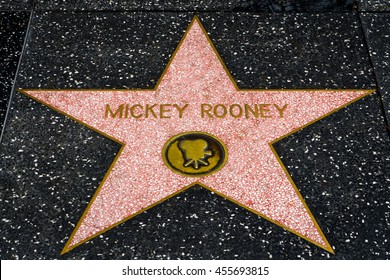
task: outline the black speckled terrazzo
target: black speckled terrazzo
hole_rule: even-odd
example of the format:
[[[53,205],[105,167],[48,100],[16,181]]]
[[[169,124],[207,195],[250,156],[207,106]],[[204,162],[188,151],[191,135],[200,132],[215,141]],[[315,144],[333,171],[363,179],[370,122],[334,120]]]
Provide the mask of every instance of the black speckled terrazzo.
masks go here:
[[[119,149],[119,145],[34,101],[15,91],[0,149],[0,191],[1,218],[0,259],[329,259],[390,259],[390,247],[387,233],[390,226],[390,137],[384,119],[382,100],[378,93],[369,96],[274,145],[318,222],[335,251],[333,255],[197,185],[61,256],[60,252]],[[194,13],[160,12],[55,12],[35,11],[16,81],[16,88],[153,88]],[[212,40],[241,88],[375,88],[378,72],[374,75],[358,13],[284,13],[280,14],[258,13],[210,13],[198,14]],[[44,1],[49,9],[61,10],[63,1]],[[375,70],[382,71],[377,64],[385,56],[377,51],[377,59],[373,59]],[[105,10],[103,2],[93,1],[98,5],[87,10]],[[275,1],[287,11],[288,1]],[[369,30],[374,30],[378,23],[373,19]],[[88,5],[87,1],[78,1],[79,5]],[[369,43],[373,57],[375,46]]]
[[[274,146],[292,177],[335,251],[335,255],[330,257],[337,259],[390,259],[388,232],[390,224],[390,159],[389,140],[380,106],[380,97],[376,94],[365,98],[301,131],[278,142]]]
[[[329,253],[269,222],[218,196],[199,186],[195,186],[159,205],[93,240],[83,247],[79,247],[69,253],[66,257],[78,259],[82,258],[95,259],[109,258],[128,259],[143,259],[147,258],[156,259],[285,259],[308,258],[314,257],[326,259],[330,257]],[[102,254],[95,248],[111,248],[112,251]],[[127,239],[126,236],[133,236]]]
[[[370,53],[375,70],[376,76],[382,97],[385,111],[387,115],[387,119],[390,120],[390,14],[380,13],[382,14],[374,13],[361,14],[363,25],[365,30]]]
[[[368,88],[375,88],[375,79],[364,44],[364,37],[356,14],[339,14],[335,15],[330,13],[312,14],[305,14],[287,13],[282,15],[278,14],[263,14],[255,15],[247,13],[237,14],[202,14],[201,18],[212,39],[240,88],[246,88],[347,88],[351,89]],[[251,26],[250,32],[247,25]]]
[[[11,111],[11,115],[7,124],[7,132],[0,147],[0,198],[2,223],[1,228],[0,251],[1,259],[25,259],[58,258],[60,252],[65,243],[70,230],[77,222],[119,149],[119,145],[35,102],[18,93],[15,97]]]
[[[33,0],[0,0],[0,10],[11,10],[15,11],[16,10],[28,10],[32,9],[33,5]]]
[[[282,16],[269,14],[254,15],[245,13],[240,14],[202,14],[200,17],[239,86],[245,88],[375,88],[375,81],[366,50],[363,45],[364,37],[358,24],[358,17],[353,14],[338,15],[326,14],[307,15],[303,14],[286,14]],[[148,16],[135,13],[98,14],[90,13],[85,14],[46,12],[37,14],[32,18],[31,42],[27,42],[28,66],[21,69],[20,76],[29,82],[28,86],[52,88],[64,87],[75,88],[104,88],[153,87],[159,77],[191,18],[191,14],[175,14],[171,19],[165,14],[153,13]],[[81,25],[86,26],[82,33],[76,29]],[[252,32],[244,32],[250,23]],[[149,63],[155,67],[151,68],[144,67]],[[137,40],[130,40],[129,36],[135,36]],[[36,79],[34,73],[38,73],[40,79]],[[153,36],[143,36],[153,32]],[[110,36],[105,36],[106,32],[110,32]]]
[[[183,11],[206,10],[210,9],[213,10],[217,9],[228,10],[238,6],[240,7],[244,7],[248,5],[247,1],[212,1],[214,0],[203,1],[189,0],[191,1],[180,0],[176,1],[164,0],[155,0],[141,1],[143,0],[130,1],[126,0],[122,1],[100,1],[88,0],[82,1],[72,0],[68,1],[54,0],[37,0],[36,8],[40,10],[53,10],[72,11],[76,10],[97,11],[95,10],[104,11],[116,11],[135,10],[158,11]],[[263,4],[261,6],[265,8],[267,6]]]
[[[354,0],[246,0],[242,1],[236,0],[221,1],[213,0],[202,1],[198,0],[154,0],[144,1],[140,0],[134,1],[126,0],[118,1],[104,1],[86,0],[82,1],[74,0],[36,0],[36,8],[39,10],[55,10],[70,11],[74,10],[93,11],[122,11],[127,10],[150,11],[239,11],[272,12],[301,12],[308,11],[313,12],[336,11],[352,11]]]
[[[191,14],[127,13],[90,13],[60,12],[36,12],[33,16],[27,48],[19,74],[18,87],[25,88],[132,88],[152,88],[158,80],[168,61],[170,56],[175,49],[191,19]]]
[[[0,14],[0,39],[1,43],[0,48],[0,132],[2,129],[4,120],[15,76],[16,71],[23,45],[25,35],[27,28],[29,16],[29,12],[8,12],[2,11]]]
[[[357,3],[358,1],[359,10],[362,11],[369,12],[367,11],[376,12],[390,12],[390,2],[387,0],[358,0]]]

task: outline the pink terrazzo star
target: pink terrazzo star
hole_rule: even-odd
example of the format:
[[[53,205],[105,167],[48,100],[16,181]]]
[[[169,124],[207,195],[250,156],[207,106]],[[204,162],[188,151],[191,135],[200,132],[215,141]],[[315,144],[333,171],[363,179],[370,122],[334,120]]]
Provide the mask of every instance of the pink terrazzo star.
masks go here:
[[[368,91],[328,90],[305,91],[301,90],[239,90],[214,49],[198,19],[194,18],[164,74],[154,90],[23,90],[25,94],[111,138],[123,144],[122,149],[99,187],[64,248],[62,254],[109,229],[138,214],[173,195],[197,183],[221,195],[272,222],[277,224],[328,251],[333,252],[331,247],[273,149],[271,143],[368,94]],[[210,133],[222,140],[226,146],[229,154],[227,163],[223,168],[214,174],[198,178],[188,177],[172,172],[164,163],[161,155],[164,144],[172,136],[187,131],[198,131]],[[171,118],[142,117],[141,107],[135,108],[133,114],[141,117],[116,118],[106,117],[106,103],[112,108],[118,108],[122,104],[139,104],[144,107],[148,104],[175,104],[182,106],[189,104],[180,118],[177,110],[173,107],[164,115]],[[263,117],[235,118],[228,114],[223,118],[200,116],[199,109],[203,103],[212,104],[224,104],[228,107],[233,104],[272,104],[264,107]],[[282,115],[273,104],[280,107],[287,105]]]

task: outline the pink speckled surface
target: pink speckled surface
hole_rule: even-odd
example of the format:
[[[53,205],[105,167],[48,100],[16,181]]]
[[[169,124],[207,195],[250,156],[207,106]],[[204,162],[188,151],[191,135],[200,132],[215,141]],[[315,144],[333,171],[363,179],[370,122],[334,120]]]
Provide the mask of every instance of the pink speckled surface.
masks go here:
[[[68,244],[69,248],[79,244],[96,234],[191,184],[197,181],[205,185],[295,232],[316,244],[326,246],[326,242],[305,207],[269,146],[270,142],[294,130],[367,93],[366,91],[261,91],[257,92],[237,91],[206,38],[197,21],[195,21],[170,65],[156,91],[100,91],[96,90],[74,91],[26,91],[27,94],[56,108],[126,144],[121,154],[71,240]],[[221,170],[211,175],[199,178],[187,177],[174,173],[164,165],[160,154],[165,143],[171,136],[188,131],[203,131],[219,137],[226,145],[229,155],[228,162]],[[199,107],[201,103],[216,104],[267,104],[288,105],[283,118],[278,118],[278,112],[271,109],[270,113],[275,118],[233,118],[228,116],[224,118],[200,118]],[[164,119],[144,118],[113,119],[104,117],[106,103],[115,108],[123,103],[130,104],[190,104],[184,112],[183,118],[179,118],[173,109],[171,118]]]

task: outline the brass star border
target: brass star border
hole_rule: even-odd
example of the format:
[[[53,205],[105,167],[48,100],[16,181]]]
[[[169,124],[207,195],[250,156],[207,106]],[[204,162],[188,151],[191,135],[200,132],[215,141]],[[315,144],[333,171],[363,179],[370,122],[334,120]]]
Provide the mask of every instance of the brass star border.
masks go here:
[[[252,89],[240,89],[225,64],[211,40],[197,15],[195,15],[186,30],[155,86],[151,89],[142,89],[138,88],[132,89],[55,89],[18,89],[19,92],[50,108],[55,111],[96,132],[121,145],[120,149],[95,192],[86,209],[83,213],[71,235],[62,250],[61,255],[66,253],[73,249],[136,216],[196,185],[198,185],[220,196],[263,218],[268,221],[281,227],[330,253],[334,254],[333,250],[315,219],[291,177],[282,161],[275,150],[273,144],[313,124],[345,107],[367,96],[376,90],[359,90],[339,89],[335,90],[307,89]],[[70,91],[74,92],[79,91],[117,91],[117,92],[134,90],[141,91],[156,91],[158,88],[167,70],[170,66],[182,44],[188,32],[196,21],[199,24],[204,34],[230,80],[238,92],[275,92],[282,91],[287,92],[292,91],[296,92],[301,91],[305,92],[316,91],[327,91],[366,92],[364,95],[360,96],[320,117],[272,141],[268,144],[272,152],[282,168],[284,172],[313,222],[318,231],[325,242],[326,246],[313,241],[299,233],[270,218],[227,196],[197,181],[184,187],[183,188],[127,217],[97,233],[74,245],[70,246],[69,245],[93,203],[98,195],[100,190],[121,154],[126,144],[64,112],[45,102],[29,94],[28,92],[47,91],[55,90],[58,91]]]

